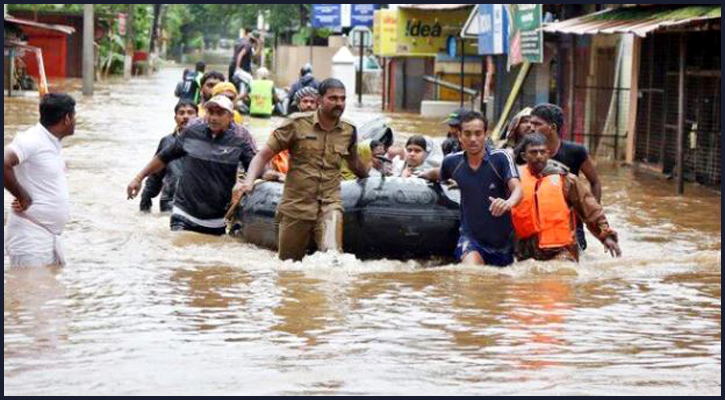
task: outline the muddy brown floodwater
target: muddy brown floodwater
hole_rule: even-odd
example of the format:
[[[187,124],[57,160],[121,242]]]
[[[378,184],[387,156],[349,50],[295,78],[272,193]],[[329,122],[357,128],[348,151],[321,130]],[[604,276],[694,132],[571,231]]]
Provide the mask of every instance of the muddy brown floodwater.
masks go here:
[[[64,143],[73,215],[64,233],[69,265],[62,269],[10,269],[4,258],[4,394],[248,394],[586,394],[719,395],[721,391],[721,194],[688,184],[685,197],[676,197],[672,183],[635,174],[629,169],[600,164],[605,209],[613,227],[619,231],[624,257],[612,260],[592,237],[580,264],[524,262],[505,269],[423,265],[415,261],[359,261],[352,255],[315,254],[298,263],[279,262],[273,253],[232,239],[169,232],[167,215],[146,215],[138,213],[138,201],[126,201],[125,186],[151,157],[160,138],[172,131],[173,89],[182,69],[167,67],[154,76],[98,84],[93,98],[82,98],[77,80],[59,83],[79,100],[77,134]],[[37,120],[37,96],[4,98],[4,144]],[[441,122],[407,114],[387,114],[399,135],[444,133]],[[363,106],[349,105],[346,115],[359,123],[380,115],[376,97]],[[260,144],[280,119],[247,121]],[[4,205],[6,217],[12,197],[5,192]]]

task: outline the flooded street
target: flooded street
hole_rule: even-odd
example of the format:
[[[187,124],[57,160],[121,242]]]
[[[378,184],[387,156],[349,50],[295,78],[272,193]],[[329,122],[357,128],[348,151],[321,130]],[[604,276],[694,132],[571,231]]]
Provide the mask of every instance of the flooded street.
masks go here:
[[[280,262],[275,253],[232,239],[169,231],[168,216],[159,214],[157,197],[151,216],[138,212],[138,200],[126,201],[126,186],[153,154],[161,137],[173,131],[174,89],[182,68],[167,68],[152,76],[97,84],[93,98],[82,98],[78,81],[62,85],[78,100],[76,135],[63,142],[71,201],[71,219],[63,234],[68,266],[61,269],[10,269],[4,256],[4,395],[113,395],[170,394],[283,395],[302,394],[579,395],[721,395],[721,194],[688,184],[685,197],[676,197],[674,184],[600,162],[604,206],[611,225],[619,232],[623,258],[613,260],[592,236],[580,263],[527,261],[504,269],[430,265],[414,261],[361,261],[349,254],[341,255],[342,266],[333,266],[334,254],[315,254],[298,263]],[[37,121],[38,96],[4,98],[4,144]],[[387,114],[399,139],[415,133],[443,136],[446,127],[439,121],[410,114]],[[360,124],[381,114],[378,96],[362,107],[350,103],[345,115]],[[245,119],[260,146],[280,120]],[[13,198],[4,193],[5,219]]]

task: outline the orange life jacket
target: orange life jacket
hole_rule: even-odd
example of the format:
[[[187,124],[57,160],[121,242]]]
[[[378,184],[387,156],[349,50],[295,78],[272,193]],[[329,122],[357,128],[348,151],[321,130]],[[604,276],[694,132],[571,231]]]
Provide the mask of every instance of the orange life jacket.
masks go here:
[[[274,156],[272,160],[272,165],[275,171],[282,173],[287,174],[289,169],[289,151],[284,151],[279,153]]]
[[[521,183],[523,195],[521,202],[512,209],[512,221],[517,236],[522,239],[529,238],[534,235],[538,235],[538,248],[557,248],[573,244],[572,215],[564,196],[564,177],[558,174],[538,178],[530,173],[528,166],[524,166],[521,170]]]

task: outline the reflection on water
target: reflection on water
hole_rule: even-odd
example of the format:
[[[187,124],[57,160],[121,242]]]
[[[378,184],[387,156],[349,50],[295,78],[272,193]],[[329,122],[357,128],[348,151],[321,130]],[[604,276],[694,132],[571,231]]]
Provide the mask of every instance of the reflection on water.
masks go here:
[[[273,253],[232,239],[168,231],[168,216],[139,214],[137,202],[125,201],[125,186],[150,158],[160,138],[172,131],[173,88],[182,70],[171,67],[152,77],[100,83],[93,98],[82,98],[78,80],[55,82],[78,99],[77,135],[64,142],[73,214],[64,234],[69,264],[65,269],[15,270],[4,268],[4,388],[6,394],[444,394],[720,394],[721,352],[720,253],[721,249],[720,194],[695,186],[686,186],[687,197],[675,197],[672,183],[633,173],[630,169],[600,164],[606,214],[620,234],[624,258],[610,259],[593,237],[581,263],[528,261],[503,269],[382,260],[361,261],[349,254],[314,254],[300,263],[279,262]],[[37,120],[37,96],[4,98],[5,143]],[[418,132],[441,138],[446,129],[441,121],[408,114],[387,114],[400,139]],[[368,97],[364,106],[349,105],[346,115],[359,123],[381,116],[378,98]],[[251,131],[260,144],[282,119],[247,119]],[[11,200],[6,192],[3,205],[6,217]]]

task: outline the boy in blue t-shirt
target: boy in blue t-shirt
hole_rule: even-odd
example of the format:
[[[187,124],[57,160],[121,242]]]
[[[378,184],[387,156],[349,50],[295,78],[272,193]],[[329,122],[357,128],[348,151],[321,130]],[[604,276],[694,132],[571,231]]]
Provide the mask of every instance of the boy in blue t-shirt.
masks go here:
[[[439,170],[430,170],[419,177],[433,181],[453,179],[458,185],[461,192],[461,219],[460,236],[454,256],[464,264],[476,265],[487,264],[499,266],[505,266],[513,263],[513,245],[514,233],[510,211],[521,199],[522,195],[518,172],[511,156],[504,150],[495,150],[485,146],[487,123],[482,114],[476,111],[465,111],[461,116],[461,129],[460,140],[464,151],[450,154],[445,158]]]

